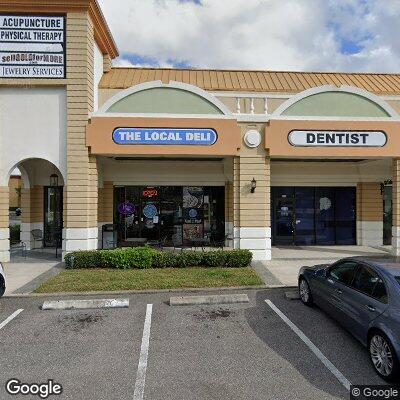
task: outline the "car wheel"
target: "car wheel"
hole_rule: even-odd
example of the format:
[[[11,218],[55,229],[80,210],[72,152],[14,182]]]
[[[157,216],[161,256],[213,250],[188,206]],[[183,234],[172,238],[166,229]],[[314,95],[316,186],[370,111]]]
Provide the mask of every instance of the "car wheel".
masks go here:
[[[375,370],[378,374],[381,377],[385,380],[390,382],[399,379],[399,362],[393,347],[389,339],[383,333],[379,332],[375,332],[369,337],[368,347],[371,361],[373,365]]]
[[[313,304],[313,300],[310,288],[308,283],[304,277],[301,277],[299,281],[299,292],[300,298],[303,303],[308,306],[310,306]]]

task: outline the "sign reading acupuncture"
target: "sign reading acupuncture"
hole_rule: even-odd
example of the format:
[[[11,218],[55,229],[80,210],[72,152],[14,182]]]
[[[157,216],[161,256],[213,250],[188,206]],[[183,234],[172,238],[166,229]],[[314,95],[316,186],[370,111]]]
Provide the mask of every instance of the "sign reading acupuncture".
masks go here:
[[[0,15],[0,78],[43,78],[60,79],[65,78],[65,18],[62,16],[39,16],[17,15]]]
[[[308,147],[381,147],[385,146],[387,139],[386,134],[381,131],[324,131],[302,130],[294,130],[289,133],[288,139],[291,146]]]
[[[204,146],[210,146],[216,143],[217,139],[217,134],[215,130],[211,129],[189,129],[159,128],[116,128],[113,133],[113,139],[116,144],[125,145],[181,145]]]

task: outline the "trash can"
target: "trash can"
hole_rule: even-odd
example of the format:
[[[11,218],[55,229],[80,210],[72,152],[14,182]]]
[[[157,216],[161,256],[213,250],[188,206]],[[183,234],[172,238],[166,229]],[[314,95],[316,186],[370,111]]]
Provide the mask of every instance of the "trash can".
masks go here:
[[[115,248],[117,245],[117,232],[116,225],[114,224],[105,224],[103,225],[102,226],[102,249],[106,249]]]

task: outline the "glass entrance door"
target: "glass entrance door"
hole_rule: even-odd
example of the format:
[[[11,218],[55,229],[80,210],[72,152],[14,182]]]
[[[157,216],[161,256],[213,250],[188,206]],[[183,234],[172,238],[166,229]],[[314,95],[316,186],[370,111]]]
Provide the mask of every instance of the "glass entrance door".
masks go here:
[[[173,243],[182,244],[182,187],[161,187],[160,212],[160,240],[169,245]]]
[[[56,186],[44,187],[44,247],[61,247],[63,222],[63,187]]]
[[[156,187],[146,187],[142,189],[141,198],[141,237],[146,239],[150,241],[158,241],[160,237],[160,219],[159,204],[160,188]]]
[[[383,245],[392,245],[392,187],[393,186],[389,185],[384,186],[383,201],[384,212],[383,219]]]
[[[285,245],[290,245],[294,244],[294,228],[295,220],[294,222],[295,213],[294,188],[272,188],[273,200],[273,240],[274,244]]]

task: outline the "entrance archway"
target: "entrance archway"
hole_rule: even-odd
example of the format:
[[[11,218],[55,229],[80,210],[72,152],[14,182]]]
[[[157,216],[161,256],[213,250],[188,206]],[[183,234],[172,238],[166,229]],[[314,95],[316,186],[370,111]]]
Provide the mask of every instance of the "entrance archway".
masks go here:
[[[62,249],[63,213],[63,198],[64,178],[58,168],[52,163],[46,160],[37,158],[30,158],[22,161],[13,166],[8,173],[8,194],[9,238],[9,247],[11,255],[21,256],[23,252],[40,248]],[[43,252],[42,256],[46,257],[49,253]],[[61,256],[61,250],[56,252]]]

